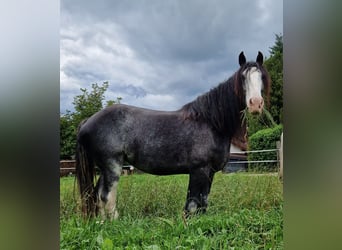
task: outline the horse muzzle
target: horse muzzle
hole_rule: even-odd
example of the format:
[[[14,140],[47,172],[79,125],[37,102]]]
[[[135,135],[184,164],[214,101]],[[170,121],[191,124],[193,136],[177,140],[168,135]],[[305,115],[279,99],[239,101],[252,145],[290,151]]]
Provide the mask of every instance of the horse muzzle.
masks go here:
[[[262,97],[252,97],[254,98],[250,98],[247,106],[250,113],[254,115],[261,114],[264,106],[264,101]]]

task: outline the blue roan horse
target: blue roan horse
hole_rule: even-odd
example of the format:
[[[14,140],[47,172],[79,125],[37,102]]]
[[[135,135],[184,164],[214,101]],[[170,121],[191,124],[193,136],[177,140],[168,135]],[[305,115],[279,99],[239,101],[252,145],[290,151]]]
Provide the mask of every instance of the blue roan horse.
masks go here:
[[[262,113],[264,102],[262,95],[269,96],[270,82],[268,74],[263,65],[263,54],[259,52],[255,62],[247,62],[242,51],[239,56],[240,69],[230,77],[230,78],[176,111],[157,111],[119,104],[110,106],[98,112],[80,124],[77,138],[76,165],[77,176],[82,202],[82,210],[85,216],[101,215],[108,218],[114,218],[118,216],[116,209],[116,200],[117,186],[124,163],[128,163],[145,172],[157,175],[190,174],[187,196],[184,211],[188,214],[205,211],[208,203],[208,198],[214,174],[223,168],[228,160],[231,140],[242,125],[241,113],[246,107],[250,113]],[[96,165],[102,174],[94,187],[94,171]]]

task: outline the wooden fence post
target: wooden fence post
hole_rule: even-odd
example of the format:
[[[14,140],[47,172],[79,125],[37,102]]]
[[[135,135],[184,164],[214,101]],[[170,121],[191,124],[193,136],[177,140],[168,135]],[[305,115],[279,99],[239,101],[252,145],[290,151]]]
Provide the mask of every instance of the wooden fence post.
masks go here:
[[[281,135],[280,142],[279,155],[280,165],[279,174],[279,178],[282,182],[283,180],[283,132]]]

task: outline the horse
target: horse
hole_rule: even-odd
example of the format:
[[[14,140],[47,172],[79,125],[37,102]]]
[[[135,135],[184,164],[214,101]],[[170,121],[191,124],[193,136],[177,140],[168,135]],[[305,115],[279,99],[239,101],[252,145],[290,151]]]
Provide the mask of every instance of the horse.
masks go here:
[[[76,148],[76,176],[81,197],[82,214],[86,217],[91,217],[100,215],[105,219],[113,219],[118,217],[116,206],[117,186],[124,163],[132,165],[146,173],[158,175],[189,174],[189,181],[184,213],[188,215],[206,212],[208,204],[208,198],[214,174],[222,169],[228,161],[231,141],[234,136],[245,123],[240,112],[247,111],[253,114],[261,114],[264,107],[264,97],[269,99],[270,81],[269,75],[263,65],[263,54],[259,51],[256,60],[247,62],[243,50],[239,55],[238,59],[240,67],[231,77],[176,111],[158,111],[121,104],[117,104],[107,107],[81,122],[78,128]],[[100,171],[100,176],[95,186],[95,165]]]

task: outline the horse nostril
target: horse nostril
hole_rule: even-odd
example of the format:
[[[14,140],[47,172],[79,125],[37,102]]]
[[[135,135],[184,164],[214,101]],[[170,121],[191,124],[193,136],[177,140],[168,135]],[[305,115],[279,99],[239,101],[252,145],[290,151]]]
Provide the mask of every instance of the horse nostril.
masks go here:
[[[253,102],[252,97],[251,99],[250,97],[249,102],[252,106]]]

